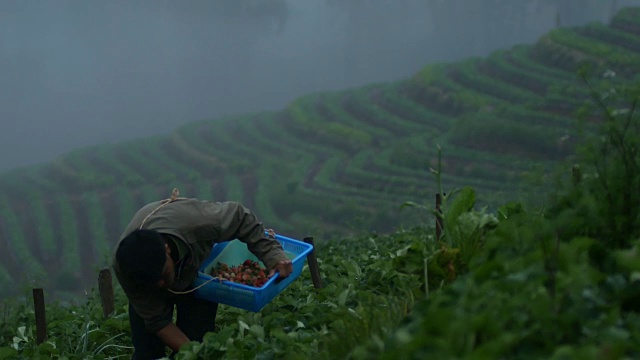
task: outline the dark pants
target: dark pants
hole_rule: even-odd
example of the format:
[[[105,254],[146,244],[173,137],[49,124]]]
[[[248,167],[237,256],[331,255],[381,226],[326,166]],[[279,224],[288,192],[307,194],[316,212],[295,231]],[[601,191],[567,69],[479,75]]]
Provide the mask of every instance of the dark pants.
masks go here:
[[[176,315],[176,324],[185,334],[192,341],[202,341],[206,332],[213,332],[218,305],[219,304],[195,298],[192,294],[175,296]],[[138,315],[129,303],[129,318],[132,335],[132,341],[134,348],[133,360],[137,360],[158,359],[166,356],[166,346],[156,334],[148,332],[145,327],[143,319]]]

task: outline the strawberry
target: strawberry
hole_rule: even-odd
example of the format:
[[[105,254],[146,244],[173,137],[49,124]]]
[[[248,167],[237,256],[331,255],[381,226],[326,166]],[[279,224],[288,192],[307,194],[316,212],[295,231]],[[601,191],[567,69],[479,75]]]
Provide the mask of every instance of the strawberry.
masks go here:
[[[229,266],[223,262],[218,263],[217,267],[212,269],[210,273],[212,276],[221,280],[227,280],[231,282],[244,284],[249,286],[262,287],[268,280],[265,274],[266,268],[262,268],[258,262],[247,259],[242,264],[235,266]]]

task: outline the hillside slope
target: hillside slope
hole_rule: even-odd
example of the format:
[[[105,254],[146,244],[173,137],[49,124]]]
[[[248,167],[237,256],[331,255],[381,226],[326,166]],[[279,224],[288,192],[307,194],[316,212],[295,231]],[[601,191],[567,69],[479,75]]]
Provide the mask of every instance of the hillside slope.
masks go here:
[[[0,201],[0,293],[6,294],[17,291],[16,284],[38,285],[73,291],[95,282],[96,269],[107,265],[110,249],[134,211],[144,203],[168,197],[173,187],[179,187],[183,196],[220,200],[238,200],[254,210],[266,225],[280,233],[295,237],[313,236],[318,240],[374,231],[383,232],[420,223],[429,215],[399,208],[407,199],[431,204],[437,189],[429,168],[436,165],[436,145],[442,146],[445,192],[468,184],[485,196],[478,203],[489,205],[511,199],[542,196],[544,188],[524,188],[523,180],[545,172],[572,153],[578,134],[575,112],[590,94],[577,75],[579,68],[589,63],[594,81],[637,82],[640,71],[640,9],[624,9],[608,25],[594,24],[577,28],[560,28],[545,35],[535,44],[497,51],[486,58],[473,58],[457,63],[430,65],[410,79],[328,93],[316,93],[298,98],[282,110],[194,122],[175,131],[170,136],[149,138],[76,150],[46,165],[23,168],[2,175]],[[617,76],[601,77],[611,69]]]

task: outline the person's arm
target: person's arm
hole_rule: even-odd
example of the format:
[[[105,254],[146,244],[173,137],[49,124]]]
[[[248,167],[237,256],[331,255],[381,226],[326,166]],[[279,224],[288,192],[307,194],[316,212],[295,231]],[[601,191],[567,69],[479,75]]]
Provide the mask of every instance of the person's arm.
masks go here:
[[[168,306],[166,300],[161,296],[167,291],[162,289],[153,289],[137,287],[120,273],[119,268],[115,263],[114,270],[119,283],[123,289],[135,313],[143,319],[147,330],[157,335],[163,343],[175,351],[178,351],[181,346],[190,341],[186,335],[172,322],[173,306]]]
[[[249,250],[261,260],[270,272],[270,277],[278,272],[282,278],[287,277],[291,272],[291,262],[278,241],[272,238],[265,236],[265,230],[263,225],[257,218],[254,213],[247,208],[236,202],[225,202],[219,204],[218,213],[218,218],[222,220],[219,226],[220,238],[225,240],[236,238],[247,244]]]
[[[155,334],[170,348],[174,351],[179,351],[180,347],[190,341],[186,335],[173,323],[170,323]]]

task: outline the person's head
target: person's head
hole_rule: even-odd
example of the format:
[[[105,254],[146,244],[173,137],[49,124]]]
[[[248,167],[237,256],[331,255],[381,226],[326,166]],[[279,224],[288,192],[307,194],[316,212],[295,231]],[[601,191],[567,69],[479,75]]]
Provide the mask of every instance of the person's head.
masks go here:
[[[142,286],[148,286],[169,287],[174,281],[174,263],[171,257],[171,251],[164,237],[158,232],[151,230],[135,230],[125,237],[120,243],[116,253],[116,259],[121,272],[136,283]]]

